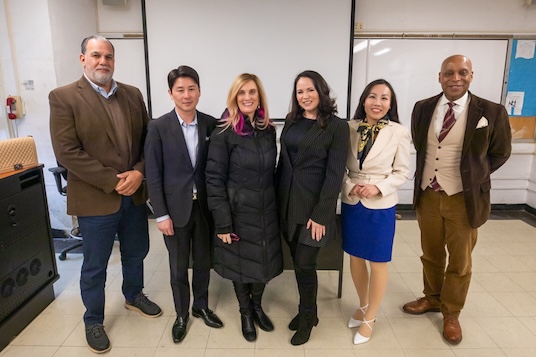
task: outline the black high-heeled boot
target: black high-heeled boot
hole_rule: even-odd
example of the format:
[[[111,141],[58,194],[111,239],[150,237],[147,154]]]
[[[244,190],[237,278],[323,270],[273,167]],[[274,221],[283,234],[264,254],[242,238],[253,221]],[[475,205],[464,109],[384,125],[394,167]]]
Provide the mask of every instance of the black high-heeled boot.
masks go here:
[[[252,313],[251,310],[242,310],[241,308],[241,316],[242,332],[243,336],[247,341],[252,342],[256,340],[257,336]]]
[[[251,296],[251,300],[253,308],[253,318],[260,328],[265,331],[273,331],[274,327],[272,322],[263,310],[261,305],[262,297],[266,284],[262,283],[252,283],[250,286]]]
[[[295,346],[304,344],[309,340],[313,327],[318,324],[318,319],[315,312],[299,312],[299,322],[298,327],[296,332],[291,339],[291,344]]]
[[[300,317],[300,313],[298,313],[291,321],[288,326],[289,330],[294,331],[295,331],[298,329]],[[317,325],[319,321],[317,316],[315,318],[313,321],[315,326]]]

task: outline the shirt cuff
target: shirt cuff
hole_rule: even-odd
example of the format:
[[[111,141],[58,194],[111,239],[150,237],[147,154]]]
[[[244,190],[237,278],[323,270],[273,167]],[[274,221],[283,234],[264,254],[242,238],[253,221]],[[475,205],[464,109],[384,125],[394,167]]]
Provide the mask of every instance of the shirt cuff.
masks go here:
[[[165,216],[158,217],[156,218],[156,222],[158,223],[164,221],[171,218],[170,217],[169,215],[163,215]]]

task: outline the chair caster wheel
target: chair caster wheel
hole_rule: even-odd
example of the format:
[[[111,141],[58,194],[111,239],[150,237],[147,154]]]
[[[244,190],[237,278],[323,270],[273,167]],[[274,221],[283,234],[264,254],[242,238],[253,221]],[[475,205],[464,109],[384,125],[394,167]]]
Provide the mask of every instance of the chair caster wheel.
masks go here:
[[[59,258],[60,261],[62,261],[66,260],[66,254],[62,253],[61,253],[58,258]]]

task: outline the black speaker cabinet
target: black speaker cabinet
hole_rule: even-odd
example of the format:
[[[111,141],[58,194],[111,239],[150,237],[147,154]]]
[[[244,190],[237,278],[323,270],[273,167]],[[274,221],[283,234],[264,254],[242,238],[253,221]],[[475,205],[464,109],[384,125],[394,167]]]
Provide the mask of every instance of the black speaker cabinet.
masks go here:
[[[53,283],[59,278],[56,265],[43,178],[42,166],[19,171],[0,176],[0,351],[54,299]]]

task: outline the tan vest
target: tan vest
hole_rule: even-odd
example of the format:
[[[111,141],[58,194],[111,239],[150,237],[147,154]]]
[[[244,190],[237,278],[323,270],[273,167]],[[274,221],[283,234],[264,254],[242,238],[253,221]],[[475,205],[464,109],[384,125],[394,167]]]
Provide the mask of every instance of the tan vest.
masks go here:
[[[460,169],[460,163],[467,118],[467,105],[456,120],[456,122],[442,142],[439,142],[434,129],[434,120],[431,121],[428,133],[427,147],[425,163],[421,185],[421,189],[424,190],[430,185],[435,175],[438,182],[444,191],[450,196],[463,191]],[[437,108],[434,112],[433,117],[435,120]]]

